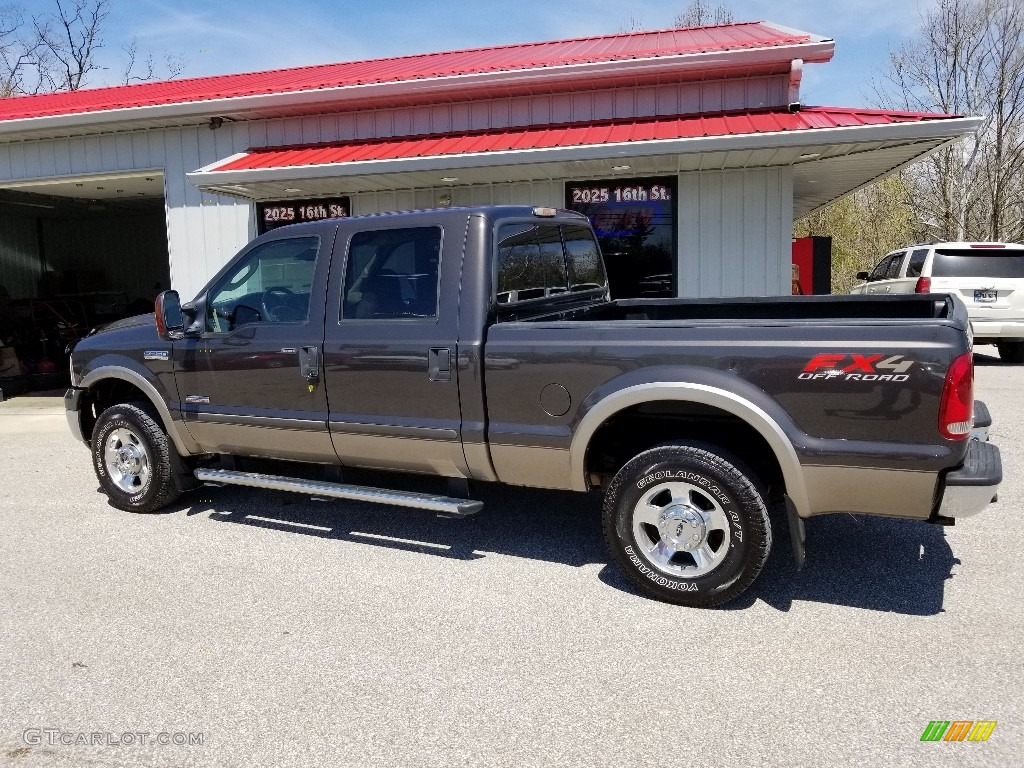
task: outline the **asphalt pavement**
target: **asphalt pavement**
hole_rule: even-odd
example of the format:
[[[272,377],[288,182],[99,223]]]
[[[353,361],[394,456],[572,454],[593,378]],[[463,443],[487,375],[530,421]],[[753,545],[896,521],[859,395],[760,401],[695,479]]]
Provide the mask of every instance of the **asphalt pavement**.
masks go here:
[[[748,594],[723,610],[690,610],[639,596],[608,562],[599,530],[600,498],[501,487],[483,490],[484,511],[467,520],[441,520],[427,513],[238,488],[206,488],[188,495],[162,514],[134,515],[115,510],[98,491],[87,450],[70,438],[59,399],[19,397],[0,404],[0,764],[19,766],[647,766],[1016,766],[1024,754],[1024,562],[1022,556],[1024,369],[978,353],[976,395],[990,406],[1006,477],[997,506],[952,528],[843,515],[808,521],[808,565],[798,573],[782,527],[767,567]],[[986,742],[921,742],[921,734],[932,721],[997,721]]]

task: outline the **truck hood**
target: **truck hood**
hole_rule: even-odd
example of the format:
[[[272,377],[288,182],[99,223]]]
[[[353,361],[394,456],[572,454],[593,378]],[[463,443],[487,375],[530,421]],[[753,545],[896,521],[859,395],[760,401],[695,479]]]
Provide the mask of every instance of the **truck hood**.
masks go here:
[[[155,314],[149,313],[126,318],[96,327],[88,336],[108,333],[140,326],[149,325],[153,327],[155,332]]]

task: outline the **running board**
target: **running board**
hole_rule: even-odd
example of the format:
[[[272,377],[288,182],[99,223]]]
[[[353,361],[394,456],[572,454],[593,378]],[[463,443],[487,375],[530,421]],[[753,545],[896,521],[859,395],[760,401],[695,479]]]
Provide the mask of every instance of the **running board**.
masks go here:
[[[342,484],[228,470],[199,468],[194,473],[197,479],[204,482],[252,487],[271,490],[287,491],[309,495],[384,504],[426,510],[450,517],[464,517],[480,512],[484,502],[443,496]]]

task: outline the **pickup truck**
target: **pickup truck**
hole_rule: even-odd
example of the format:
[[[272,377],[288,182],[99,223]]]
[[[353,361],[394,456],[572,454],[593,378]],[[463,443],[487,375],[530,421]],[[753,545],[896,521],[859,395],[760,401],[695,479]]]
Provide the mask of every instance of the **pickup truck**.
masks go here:
[[[160,294],[154,314],[119,321],[89,335],[73,350],[66,408],[71,431],[90,448],[99,483],[116,508],[152,512],[202,483],[232,484],[416,508],[455,518],[477,512],[483,504],[470,498],[473,483],[604,492],[603,528],[612,558],[643,594],[697,608],[720,605],[744,593],[762,569],[772,545],[772,507],[787,524],[798,567],[804,562],[804,519],[838,511],[950,524],[992,503],[1002,477],[999,450],[987,440],[988,411],[973,399],[973,362],[967,312],[960,299],[946,295],[611,300],[598,243],[585,216],[549,208],[501,206],[387,214],[307,223],[277,229],[252,241],[185,306],[173,290]],[[392,471],[386,488],[342,483],[350,467]],[[448,477],[444,496],[409,491],[408,473]]]

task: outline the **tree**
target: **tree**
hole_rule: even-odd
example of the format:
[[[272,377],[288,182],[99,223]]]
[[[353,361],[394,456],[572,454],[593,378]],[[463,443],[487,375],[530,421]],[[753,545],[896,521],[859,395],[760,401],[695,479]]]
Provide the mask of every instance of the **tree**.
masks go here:
[[[933,238],[939,240],[1018,240],[1024,237],[1024,212],[1021,201],[1024,190],[1024,2],[1020,0],[939,0],[935,7],[922,15],[920,28],[914,38],[891,54],[889,70],[876,90],[882,105],[915,111],[938,111],[948,114],[981,115],[987,119],[974,137],[935,153],[910,171],[909,177],[915,193],[915,210]]]
[[[848,293],[855,283],[855,272],[869,269],[888,252],[925,239],[925,233],[912,204],[912,187],[903,173],[886,178],[851,195],[847,196],[796,221],[794,225],[794,237],[827,236],[832,238],[832,293]]]
[[[0,98],[21,93],[34,93],[39,91],[43,85],[39,78],[41,50],[40,40],[29,32],[23,12],[19,7],[10,5],[0,7]]]
[[[710,5],[702,0],[693,0],[684,12],[675,17],[674,24],[676,28],[698,27],[734,23],[734,18],[733,14],[727,6],[719,5],[713,9]]]
[[[104,32],[112,7],[112,0],[53,0],[53,10],[39,12],[27,17],[21,5],[0,6],[0,97],[49,91],[73,91],[92,84],[98,74],[108,68],[101,61],[100,52],[105,47]],[[166,54],[161,67],[152,52],[140,53],[135,38],[120,45],[125,59],[120,82],[124,83],[175,78],[183,72],[186,62],[182,57]]]
[[[54,0],[57,13],[37,15],[33,22],[43,55],[44,75],[50,90],[74,91],[82,87],[90,73],[100,68],[97,58],[98,50],[103,47],[102,27],[110,12],[110,0]]]

